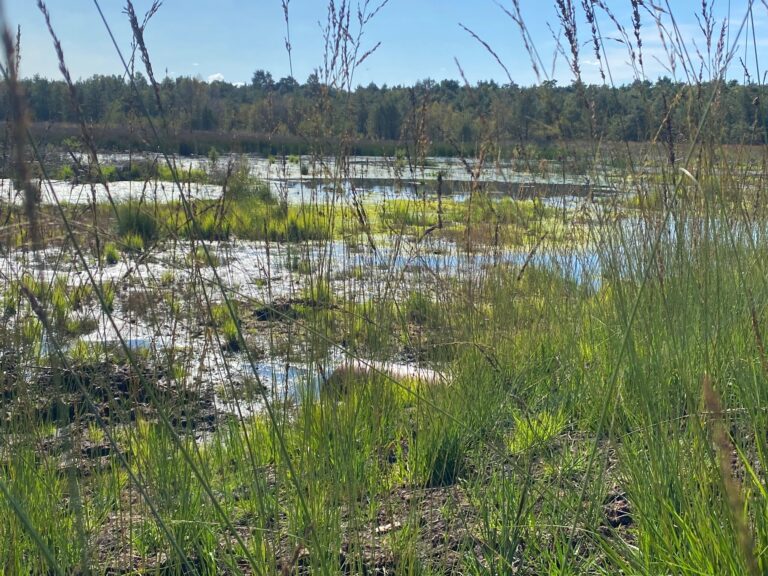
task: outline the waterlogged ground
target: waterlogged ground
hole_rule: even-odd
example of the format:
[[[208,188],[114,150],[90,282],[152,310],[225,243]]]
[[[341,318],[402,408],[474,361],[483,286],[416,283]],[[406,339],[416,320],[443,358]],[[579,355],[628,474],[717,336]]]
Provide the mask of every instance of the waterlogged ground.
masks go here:
[[[270,399],[297,401],[306,387],[318,387],[322,372],[329,373],[348,358],[343,335],[329,334],[326,341],[316,342],[302,327],[302,314],[309,308],[323,309],[390,302],[405,303],[412,294],[422,292],[439,303],[439,287],[458,279],[480,278],[495,266],[540,267],[558,270],[580,282],[594,282],[598,276],[596,253],[586,249],[579,253],[545,249],[540,251],[508,250],[466,252],[450,242],[429,238],[420,242],[375,237],[376,247],[339,241],[293,245],[243,241],[207,242],[211,263],[199,245],[184,241],[162,244],[146,254],[124,253],[117,264],[100,266],[94,257],[87,257],[87,269],[71,252],[54,247],[38,253],[14,251],[2,262],[2,281],[6,287],[32,273],[39,283],[51,286],[59,279],[70,292],[93,283],[114,290],[113,312],[107,315],[95,297],[71,313],[73,320],[91,325],[91,329],[75,338],[63,338],[60,345],[70,349],[79,342],[93,348],[125,346],[157,356],[174,351],[183,371],[180,386],[213,391],[218,409],[249,412],[260,409],[262,385]],[[250,355],[217,339],[215,322],[208,307],[224,309],[224,294],[235,304]],[[368,358],[405,366],[418,364],[418,355],[406,346],[389,351],[389,356]],[[327,278],[327,294],[317,294],[319,278]],[[44,342],[41,354],[53,353],[50,343]]]
[[[69,315],[68,322],[80,325],[52,343],[42,336],[41,355],[53,355],[56,345],[68,351],[81,346],[91,350],[125,347],[154,358],[172,356],[177,372],[165,379],[206,399],[210,411],[249,413],[263,409],[263,399],[296,402],[308,391],[316,392],[324,378],[353,354],[368,361],[441,371],[442,367],[409,340],[421,327],[405,328],[400,345],[361,350],[351,349],[342,324],[365,308],[390,303],[405,307],[417,294],[439,307],[441,296],[455,282],[480,281],[500,265],[522,272],[533,267],[550,271],[581,284],[598,288],[601,276],[599,250],[594,236],[578,242],[543,242],[535,237],[517,247],[466,245],[462,238],[439,234],[420,236],[401,231],[398,236],[377,235],[318,242],[283,243],[234,240],[199,243],[165,240],[140,252],[124,251],[116,263],[99,262],[86,250],[85,264],[67,244],[37,252],[11,249],[3,260],[0,281],[6,289],[30,276],[43,285],[59,284],[71,292],[94,284],[114,294],[110,314],[93,295]],[[478,168],[456,159],[433,158],[418,172],[393,159],[355,157],[342,167],[329,158],[266,159],[248,156],[236,158],[247,163],[250,174],[268,183],[274,194],[293,205],[327,205],[360,201],[373,208],[391,199],[418,199],[426,192],[433,195],[438,172],[450,186],[447,197],[459,202],[469,201],[473,181],[493,198],[524,195],[525,187],[546,186],[542,205],[556,209],[563,229],[599,228],[599,222],[611,217],[616,193],[608,177],[596,185],[583,175],[550,173],[534,173],[518,162]],[[55,181],[41,184],[43,203],[90,204],[135,200],[160,205],[180,199],[178,189],[171,183],[154,180],[143,182],[113,181],[107,186]],[[185,183],[184,193],[190,201],[220,198],[222,186]],[[214,170],[231,160],[225,156],[213,164],[209,159],[179,159],[181,172],[199,169]],[[650,238],[645,220],[623,215],[624,228],[631,237]],[[0,189],[9,203],[21,201],[10,180],[3,180]],[[232,327],[227,300],[234,305],[244,342]],[[117,165],[128,162],[128,155],[106,155],[101,163]],[[335,318],[325,320],[319,335],[316,316],[324,313]]]
[[[58,203],[80,205],[92,204],[94,200],[99,204],[126,202],[130,200],[161,204],[180,200],[178,188],[171,182],[154,181],[142,182],[122,181],[109,183],[108,187],[98,183],[91,184],[73,184],[67,181],[54,180],[40,183],[41,203],[51,205]],[[193,183],[184,186],[184,194],[191,200],[215,199],[221,197],[222,186]],[[5,203],[21,204],[23,195],[14,186],[12,180],[0,179],[0,197]]]
[[[227,162],[245,160],[253,176],[266,181],[280,181],[333,180],[345,179],[369,181],[384,180],[435,180],[440,173],[445,181],[468,182],[478,181],[483,182],[556,183],[581,185],[585,183],[585,176],[577,173],[557,162],[547,161],[540,162],[504,161],[485,162],[481,165],[474,159],[464,159],[441,157],[428,157],[417,165],[405,158],[396,158],[372,156],[354,156],[346,158],[340,165],[335,157],[295,156],[268,158],[252,155],[222,156],[216,161],[216,166],[225,166]],[[192,169],[210,169],[213,163],[205,157],[175,158],[177,165],[182,171]],[[103,163],[126,164],[129,160],[128,154],[113,154],[101,156]],[[608,184],[608,174],[613,178],[619,174],[606,172],[605,180],[594,184]]]
[[[578,198],[612,195],[626,188],[627,180],[621,173],[605,171],[590,175],[573,172],[554,162],[533,165],[525,162],[488,162],[478,167],[473,159],[465,161],[452,158],[428,158],[422,167],[412,167],[406,160],[377,157],[352,157],[339,166],[334,158],[298,157],[271,159],[248,155],[219,158],[215,163],[206,158],[182,158],[172,160],[183,183],[183,194],[191,200],[220,198],[223,186],[187,182],[184,175],[191,170],[225,170],[229,162],[246,165],[252,177],[269,184],[270,189],[278,198],[293,204],[314,202],[325,203],[342,198],[354,198],[364,201],[380,201],[392,198],[420,198],[425,193],[432,195],[436,194],[438,174],[442,179],[441,192],[447,198],[463,201],[478,184],[488,194],[501,196],[561,198],[567,196]],[[40,182],[41,200],[44,204],[64,203],[73,204],[102,203],[142,199],[161,203],[180,200],[180,190],[171,182],[154,181],[142,182],[110,182],[107,187],[99,183],[93,185],[53,179],[48,182]],[[127,166],[129,162],[146,161],[151,164],[164,162],[163,157],[121,154],[104,154],[100,159],[102,165]],[[20,195],[10,180],[0,180],[0,198],[7,202],[20,203]]]
[[[457,159],[433,158],[414,177],[433,180],[439,172],[454,188],[448,197],[459,202],[469,200],[470,181],[482,183],[492,199],[509,194],[509,185],[526,186],[546,185],[549,195],[540,201],[563,217],[561,227],[591,229],[585,241],[563,243],[538,241],[534,238],[519,247],[474,245],[442,235],[378,235],[320,242],[282,243],[235,240],[200,243],[165,240],[143,252],[124,251],[117,262],[109,265],[87,254],[84,264],[67,245],[36,252],[12,249],[3,260],[0,281],[6,290],[32,276],[39,284],[64,286],[70,292],[95,284],[114,294],[110,314],[93,295],[69,315],[68,321],[82,327],[52,343],[42,336],[41,355],[51,355],[56,345],[68,350],[81,346],[94,350],[124,347],[155,357],[172,355],[177,367],[174,384],[206,396],[210,409],[247,414],[262,409],[264,399],[296,402],[308,391],[316,392],[324,378],[353,354],[373,362],[389,362],[391,366],[443,369],[407,342],[374,350],[351,350],[338,318],[328,320],[322,334],[313,333],[318,312],[339,316],[358,314],[358,308],[388,303],[405,306],[416,294],[439,306],[441,295],[453,282],[479,281],[499,265],[523,272],[529,268],[541,268],[595,289],[601,284],[600,223],[614,217],[616,192],[607,179],[598,186],[582,175],[533,174],[517,162],[478,169]],[[329,204],[360,200],[374,207],[390,199],[417,199],[425,191],[436,191],[409,177],[403,163],[390,159],[354,157],[341,168],[331,159],[302,158],[274,160],[244,156],[251,174],[269,183],[273,193],[294,205]],[[57,181],[42,184],[42,202],[76,204],[117,202],[135,199],[160,205],[180,199],[174,184],[155,180],[144,182],[111,182],[108,187]],[[634,246],[651,243],[660,223],[629,214],[621,215],[619,241]],[[187,183],[184,191],[190,201],[220,198],[222,186]],[[209,159],[179,159],[181,171],[216,168]],[[230,314],[227,302],[233,304],[245,342],[229,323],[229,335],[221,336]],[[8,179],[0,187],[9,203],[21,200]],[[665,223],[667,239],[677,235],[678,224],[673,219]],[[103,163],[127,163],[127,155],[103,156]],[[613,252],[628,261],[624,246],[615,246]],[[614,261],[615,270],[629,265]],[[218,166],[231,159],[219,158]]]
[[[495,242],[487,227],[475,236],[459,215],[470,214],[477,229],[495,212],[454,212],[444,229],[436,226],[434,204],[413,202],[436,188],[389,172],[381,160],[370,171],[376,177],[305,179],[300,159],[262,177],[291,206],[363,202],[374,225],[365,231],[354,214],[324,240],[254,241],[211,233],[205,242],[178,239],[181,227],[161,226],[140,246],[128,243],[115,218],[87,208],[92,188],[54,182],[56,197],[70,195],[72,222],[87,229],[92,214],[106,222],[98,234],[76,234],[84,262],[68,237],[48,236],[49,247],[33,252],[27,240],[9,242],[0,263],[2,405],[0,459],[20,479],[14,487],[33,503],[24,474],[61,483],[55,499],[48,487],[29,508],[38,526],[73,524],[76,514],[58,504],[75,484],[82,486],[92,520],[81,546],[105,572],[182,570],[147,503],[156,504],[192,560],[214,572],[249,570],[233,538],[240,537],[261,555],[250,563],[276,573],[312,574],[321,561],[346,573],[414,573],[413,565],[438,573],[548,573],[539,567],[562,566],[564,549],[583,572],[619,573],[636,560],[638,544],[656,524],[729,526],[728,509],[716,510],[721,479],[713,468],[709,430],[723,410],[714,402],[697,426],[687,426],[701,406],[701,366],[727,367],[715,380],[744,401],[724,397],[742,462],[726,454],[739,482],[748,482],[747,469],[763,471],[756,431],[765,427],[745,409],[764,363],[755,361],[750,325],[761,353],[765,306],[763,252],[768,229],[762,219],[706,218],[699,212],[648,210],[614,202],[616,195],[587,184],[540,182],[548,191],[541,200],[513,203],[492,174],[483,183],[494,208],[512,208],[496,221],[513,229],[522,242]],[[141,197],[159,204],[176,199],[169,184],[113,183],[112,200]],[[474,203],[471,182],[461,181],[446,198]],[[191,184],[192,199],[213,200],[222,189]],[[651,476],[661,479],[663,497],[645,493]],[[685,515],[668,509],[668,498],[691,503]],[[230,528],[208,506],[221,501]],[[369,369],[365,377],[347,382],[343,375]],[[82,560],[76,552],[63,561],[69,568]],[[704,552],[724,539],[716,531]],[[115,251],[108,260],[104,239],[110,239]],[[143,474],[139,481],[125,479],[129,470]],[[305,496],[311,509],[306,515],[298,503]],[[316,528],[327,541],[310,541]],[[322,207],[312,215],[339,215]],[[199,202],[201,209],[226,203]],[[394,379],[371,377],[381,371]]]
[[[405,235],[394,237],[384,235],[320,242],[283,243],[234,240],[199,243],[165,240],[145,252],[122,252],[117,263],[107,264],[86,251],[84,263],[67,244],[36,252],[22,249],[8,251],[0,267],[0,282],[6,295],[32,277],[38,285],[61,288],[69,295],[88,287],[90,295],[67,312],[63,325],[75,324],[77,328],[58,329],[52,341],[42,330],[37,341],[43,367],[61,348],[66,354],[83,349],[100,359],[104,350],[125,347],[142,356],[173,360],[176,373],[162,375],[169,387],[193,391],[211,421],[219,414],[249,414],[263,410],[265,398],[280,403],[298,403],[306,393],[317,394],[327,376],[354,357],[365,362],[386,362],[394,370],[424,369],[442,373],[445,367],[416,342],[437,338],[434,333],[423,339],[424,328],[412,301],[423,297],[426,306],[440,307],[443,295],[457,282],[479,283],[501,266],[521,276],[526,270],[541,269],[597,291],[602,283],[605,244],[595,242],[568,246],[546,243],[515,248],[472,246],[434,236]],[[647,265],[633,254],[658,239],[668,243],[699,241],[703,234],[713,239],[729,233],[740,246],[761,242],[765,235],[764,227],[709,224],[705,229],[700,221],[653,220],[633,216],[623,218],[618,229],[614,229],[611,268],[629,276],[640,273],[635,267]],[[372,308],[396,305],[384,313],[402,318],[402,335],[369,348],[354,348],[351,331],[357,333]],[[577,198],[555,198],[569,215],[587,214]],[[108,313],[91,289],[94,284],[113,297]],[[6,329],[26,320],[23,314],[9,313],[6,303]],[[589,220],[596,221],[606,216],[590,202]],[[243,339],[234,328],[226,301],[231,302]],[[674,263],[659,262],[659,268],[674,270]]]
[[[438,307],[455,282],[479,281],[500,265],[521,271],[536,267],[554,271],[583,284],[597,286],[600,275],[597,254],[587,243],[565,246],[539,245],[534,237],[519,247],[467,246],[457,237],[400,231],[397,236],[378,234],[320,242],[282,243],[235,240],[200,243],[164,240],[141,251],[124,250],[113,264],[94,258],[92,246],[84,248],[85,263],[66,242],[37,252],[17,248],[6,253],[0,267],[0,284],[7,296],[5,316],[7,332],[28,330],[23,344],[39,353],[38,367],[22,374],[40,385],[42,398],[36,410],[43,420],[62,416],[44,391],[59,356],[68,357],[74,366],[101,366],[97,401],[106,415],[110,397],[133,414],[135,403],[152,419],[153,394],[187,406],[174,419],[204,436],[224,414],[242,415],[263,411],[265,400],[283,404],[300,402],[306,394],[316,394],[330,374],[353,357],[407,377],[414,370],[429,370],[444,376],[444,367],[429,347],[436,334],[426,334],[422,307]],[[363,204],[375,208],[389,200],[414,200],[436,195],[438,173],[443,197],[458,202],[468,201],[478,186],[492,198],[536,194],[544,205],[562,210],[563,222],[580,218],[597,219],[603,211],[601,197],[615,198],[615,189],[607,180],[596,183],[583,175],[558,173],[559,165],[528,166],[518,163],[478,166],[454,159],[430,158],[425,168],[413,169],[402,159],[354,157],[340,167],[333,158],[298,157],[277,159],[242,157],[174,160],[180,172],[225,170],[228,162],[246,163],[249,176],[268,183],[273,195],[292,206]],[[42,204],[101,205],[140,200],[144,206],[161,205],[180,200],[179,188],[169,181],[151,180],[76,184],[60,180],[40,182]],[[66,294],[88,293],[67,310],[47,309],[56,318],[53,334],[38,326],[19,287],[31,282],[40,301],[67,300]],[[223,186],[188,182],[183,185],[184,196],[191,201],[220,199]],[[386,339],[355,348],[359,333],[376,333],[382,315],[401,319]],[[81,399],[75,392],[76,381],[97,377],[73,371],[64,411],[72,415]],[[126,347],[145,364],[138,376],[122,361],[115,363],[114,352]],[[23,201],[10,180],[0,180],[0,196],[11,205]],[[138,156],[103,155],[102,165],[122,166]],[[158,389],[147,397],[130,395],[137,379]],[[109,301],[107,306],[94,294],[96,286]],[[7,351],[3,355],[15,371],[14,355]],[[24,407],[9,409],[10,418]],[[238,330],[227,303],[232,304]]]

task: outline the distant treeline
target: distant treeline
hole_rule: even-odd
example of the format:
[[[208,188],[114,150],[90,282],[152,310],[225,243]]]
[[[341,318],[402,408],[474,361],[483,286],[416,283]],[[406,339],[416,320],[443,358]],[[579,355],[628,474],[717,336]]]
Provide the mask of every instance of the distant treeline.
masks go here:
[[[387,147],[403,141],[417,144],[428,154],[447,154],[472,151],[478,142],[490,141],[510,146],[571,140],[600,139],[612,141],[645,142],[654,139],[667,144],[688,140],[706,112],[706,129],[718,142],[765,144],[768,119],[765,103],[768,97],[764,86],[734,82],[683,84],[665,78],[617,87],[589,85],[559,86],[552,81],[531,87],[483,82],[470,86],[451,80],[436,82],[427,79],[411,87],[370,85],[346,92],[326,87],[314,73],[302,84],[289,77],[275,81],[269,73],[259,69],[247,86],[217,81],[209,83],[191,77],[165,78],[159,85],[159,98],[144,76],[136,74],[136,90],[122,76],[95,76],[75,84],[77,107],[65,83],[36,76],[23,82],[32,122],[51,126],[51,132],[63,134],[68,130],[55,130],[56,125],[78,124],[81,114],[86,123],[113,137],[112,145],[144,138],[148,113],[184,152],[205,152],[208,144],[257,152],[273,152],[279,147],[298,153],[323,141],[346,142],[352,152],[387,151]],[[7,95],[0,97],[1,115],[8,116]]]

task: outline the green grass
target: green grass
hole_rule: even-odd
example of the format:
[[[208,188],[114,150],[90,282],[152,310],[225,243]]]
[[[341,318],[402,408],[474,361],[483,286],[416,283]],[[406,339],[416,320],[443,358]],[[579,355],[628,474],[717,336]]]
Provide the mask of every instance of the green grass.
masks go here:
[[[214,326],[219,332],[222,342],[222,348],[229,351],[238,352],[241,348],[237,325],[240,320],[236,306],[234,306],[231,313],[229,307],[224,303],[212,306],[211,311],[211,319]]]
[[[363,266],[330,280],[303,255],[317,238],[333,239],[333,226],[312,207],[282,207],[256,199],[236,200],[218,212],[216,202],[196,207],[212,233],[294,243],[275,258],[303,283],[292,312],[267,334],[274,349],[309,362],[312,375],[335,343],[366,357],[387,359],[405,353],[435,361],[450,383],[398,382],[376,373],[351,374],[333,394],[307,387],[301,404],[275,404],[274,420],[264,414],[223,420],[202,442],[194,442],[194,429],[177,423],[196,418],[184,395],[161,396],[161,388],[131,380],[126,393],[139,398],[147,388],[154,399],[133,417],[124,405],[112,406],[107,427],[90,419],[79,438],[53,451],[40,451],[39,436],[50,437],[67,421],[73,387],[54,391],[42,410],[20,391],[10,426],[19,435],[21,422],[48,419],[3,456],[10,497],[0,529],[2,567],[8,572],[42,572],[45,564],[33,535],[40,537],[65,573],[87,564],[108,565],[94,543],[113,537],[118,549],[134,549],[139,566],[180,572],[192,566],[201,573],[291,562],[335,573],[341,549],[347,564],[362,572],[379,562],[401,571],[506,572],[515,568],[540,573],[744,573],[751,553],[766,546],[765,437],[767,394],[763,344],[768,296],[764,266],[768,254],[758,239],[768,232],[768,223],[757,215],[749,221],[734,217],[733,204],[716,191],[670,212],[684,240],[662,232],[658,211],[637,212],[647,226],[639,229],[618,218],[589,229],[601,274],[589,282],[577,281],[565,269],[502,262],[444,277],[384,278],[400,289],[397,295],[359,300],[352,287],[370,272]],[[41,301],[58,337],[73,340],[66,356],[95,395],[110,396],[90,370],[105,360],[102,352],[75,338],[93,327],[75,314],[98,302],[95,289],[60,276],[49,282],[28,273],[4,292],[5,338],[27,354],[40,354],[45,330],[25,293]],[[249,346],[253,302],[239,299],[233,318],[226,304],[214,304],[204,337],[216,341],[233,362]],[[130,223],[120,243],[125,252],[149,249],[143,240],[159,242],[182,212],[177,205],[125,209]],[[471,216],[520,226],[556,217],[534,204],[502,201]],[[110,436],[127,459],[123,463],[111,447],[97,473],[82,477],[61,472],[59,464],[68,453],[88,462],[77,442],[108,445]],[[187,305],[183,270],[166,270],[157,278],[158,302],[175,301],[173,319],[201,312]],[[189,387],[200,381],[200,366],[179,348],[168,352],[163,379]],[[99,286],[108,313],[120,309],[119,282],[105,281]],[[714,415],[703,393],[706,375],[727,412]],[[205,267],[201,246],[184,249],[184,267]],[[428,225],[415,203],[413,218],[403,211],[398,222],[405,227]],[[464,206],[447,204],[446,221],[456,223],[468,215]],[[11,501],[27,512],[32,531],[11,508]],[[540,249],[560,251],[564,241],[554,237]],[[107,264],[118,245],[109,241],[102,249]],[[137,482],[145,492],[140,503],[129,497]],[[252,232],[253,222],[264,222],[267,232]],[[52,504],[62,500],[81,502],[68,508]],[[575,259],[584,244],[572,237]],[[238,388],[224,377],[227,394]]]
[[[121,236],[126,236],[130,235],[140,237],[145,243],[157,238],[159,232],[157,219],[153,213],[151,207],[137,204],[132,202],[123,204],[119,204],[117,208],[117,233]]]
[[[347,562],[361,570],[377,560],[406,571],[439,571],[449,564],[468,573],[504,572],[517,565],[534,574],[567,567],[566,573],[660,573],[674,568],[680,573],[742,573],[746,570],[744,540],[758,550],[766,544],[764,489],[766,377],[761,360],[762,327],[766,319],[765,249],[752,240],[753,229],[734,221],[726,231],[715,206],[709,217],[675,211],[677,224],[688,228],[684,243],[650,228],[647,234],[616,224],[603,226],[597,239],[602,272],[597,284],[579,283],[556,269],[499,264],[478,275],[455,279],[434,292],[413,287],[396,306],[392,301],[353,303],[312,270],[303,298],[325,309],[305,309],[292,321],[334,339],[343,337],[351,350],[396,350],[404,342],[443,343],[440,367],[448,374],[450,385],[395,381],[373,374],[352,375],[339,394],[316,394],[309,388],[302,404],[276,412],[274,421],[263,415],[226,421],[200,445],[185,431],[151,420],[112,429],[155,510],[126,501],[127,482],[116,457],[96,476],[69,478],[51,464],[29,468],[30,453],[18,449],[6,464],[8,486],[63,570],[70,571],[99,555],[90,538],[117,530],[108,517],[130,517],[130,532],[116,534],[119,545],[132,548],[146,567],[161,554],[168,570],[181,571],[187,562],[204,574],[252,561],[261,567],[292,560],[295,550],[307,548],[300,561],[315,570],[336,569],[341,549]],[[41,571],[44,565],[29,534],[10,510],[0,528],[0,540],[17,543],[1,556],[6,571]],[[50,291],[28,275],[26,288],[50,303],[52,317],[65,317],[94,296],[56,280]],[[237,323],[249,315],[247,303],[239,303],[233,319],[224,303],[213,307],[211,325],[230,354],[242,350]],[[702,394],[706,374],[727,411],[721,420],[708,411]],[[42,326],[31,317],[19,325],[24,341],[39,342]],[[710,441],[721,422],[732,451],[724,456]],[[222,512],[235,526],[248,525],[241,542],[230,543]],[[195,364],[172,367],[172,378],[194,380]],[[72,498],[77,488],[82,509],[53,506],[51,499]],[[103,285],[107,307],[115,307],[115,286]],[[174,415],[183,406],[167,400],[155,407]],[[723,476],[719,462],[726,456],[737,476]],[[437,541],[457,553],[429,556]],[[104,442],[102,427],[89,428],[88,437]],[[742,498],[737,509],[727,493],[731,484]],[[23,310],[23,298],[5,306]],[[736,519],[745,511],[750,521],[740,525]]]
[[[672,168],[668,160],[675,138],[642,150],[603,143],[520,143],[519,156],[531,155],[543,173],[554,150],[583,159],[585,176],[626,172],[627,196],[560,210],[536,200],[488,196],[479,182],[466,200],[426,198],[357,204],[339,201],[299,205],[280,203],[241,160],[222,170],[223,160],[211,152],[209,169],[189,172],[180,179],[228,184],[223,199],[178,203],[43,209],[45,251],[28,250],[30,213],[12,208],[2,231],[8,266],[3,267],[0,346],[0,573],[279,574],[761,574],[768,570],[768,354],[765,343],[768,326],[768,218],[746,161],[756,150],[724,150],[717,137],[727,117],[717,106],[717,87],[693,79],[669,96],[674,103],[690,98],[692,110],[683,131],[693,139]],[[427,364],[440,373],[438,380],[390,377],[375,368],[331,372],[340,355],[366,360]],[[170,167],[137,165],[135,176],[172,178]],[[411,142],[398,143],[394,166],[405,173]],[[126,338],[151,342],[120,349],[114,329]],[[250,364],[273,360],[274,372],[251,372]],[[493,118],[489,115],[486,150],[495,150]],[[82,336],[106,326],[103,344]],[[130,260],[126,270],[104,266],[118,263],[121,250]],[[230,255],[244,245],[250,255],[236,262]],[[117,167],[104,167],[106,178],[119,178]],[[326,139],[339,143],[342,137],[330,129]],[[62,168],[59,177],[74,178],[73,169]],[[286,373],[296,367],[295,390]],[[225,414],[222,400],[238,401]],[[342,189],[341,176],[327,184]]]
[[[104,245],[103,252],[103,257],[105,262],[109,265],[113,265],[119,263],[120,254],[119,250],[116,244],[112,242],[109,242]]]
[[[121,246],[124,251],[130,253],[139,253],[145,250],[145,241],[141,235],[133,233],[128,233],[121,237]]]

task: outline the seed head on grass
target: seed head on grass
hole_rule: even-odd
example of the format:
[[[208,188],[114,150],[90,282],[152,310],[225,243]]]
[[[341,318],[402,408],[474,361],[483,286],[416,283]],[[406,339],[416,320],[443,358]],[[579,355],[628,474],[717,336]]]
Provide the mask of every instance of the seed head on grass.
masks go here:
[[[719,396],[715,390],[709,375],[705,375],[702,384],[705,407],[712,417],[709,423],[714,447],[728,507],[736,534],[737,541],[749,574],[753,576],[758,576],[760,572],[755,553],[753,536],[751,532],[746,514],[747,507],[742,489],[732,472],[731,455],[734,451],[734,447],[723,425],[723,408]]]
[[[637,48],[637,56],[640,69],[644,73],[641,30],[641,22],[639,9],[642,3],[642,0],[631,0],[632,8],[632,19],[633,31],[635,36]]]
[[[158,84],[156,81],[151,61],[144,38],[144,32],[146,25],[150,18],[156,14],[162,4],[159,0],[155,0],[146,14],[143,23],[139,24],[132,1],[128,0],[125,11],[128,16],[135,41],[139,49],[151,84],[153,88],[157,105],[162,115],[164,110]]]
[[[29,167],[25,155],[29,125],[26,103],[18,78],[20,29],[15,43],[9,29],[5,26],[2,31],[2,37],[6,63],[4,74],[7,79],[10,115],[11,135],[13,146],[13,153],[14,167],[17,187],[21,187],[24,193],[24,210],[29,223],[30,233],[33,249],[38,250],[41,246],[39,219],[40,189],[30,181]]]

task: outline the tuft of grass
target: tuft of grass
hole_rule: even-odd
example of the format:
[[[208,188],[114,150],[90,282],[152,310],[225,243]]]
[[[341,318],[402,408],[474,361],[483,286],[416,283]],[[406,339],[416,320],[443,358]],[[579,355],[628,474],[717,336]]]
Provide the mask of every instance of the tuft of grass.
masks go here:
[[[101,284],[100,288],[103,300],[104,311],[110,313],[114,311],[114,307],[116,294],[116,287],[113,281],[109,281]]]
[[[117,245],[113,242],[107,242],[104,246],[102,256],[105,262],[109,265],[114,265],[118,263],[120,258],[120,253]]]
[[[223,303],[212,306],[211,311],[211,318],[214,326],[218,329],[222,342],[222,348],[231,352],[238,352],[242,349],[238,333],[238,329],[239,315],[236,306],[234,310],[234,318],[226,304]]]
[[[123,250],[129,253],[139,253],[144,251],[145,245],[144,239],[140,234],[128,233],[121,238],[121,246]]]
[[[416,485],[431,488],[449,486],[457,482],[463,475],[466,469],[466,461],[468,445],[466,432],[447,418],[436,415],[426,415],[421,422],[412,446],[409,450],[409,460],[408,464],[410,480]]]
[[[135,202],[125,202],[117,205],[117,232],[119,236],[139,236],[144,243],[157,239],[159,232],[159,226],[157,216],[151,212],[149,207]]]
[[[533,450],[542,450],[562,433],[566,423],[564,414],[560,413],[553,414],[545,411],[531,417],[515,416],[513,430],[507,442],[510,451],[514,454],[525,454]]]
[[[208,255],[202,246],[197,246],[189,255],[187,259],[190,264],[198,266],[219,266],[219,260],[216,254],[209,249]]]

